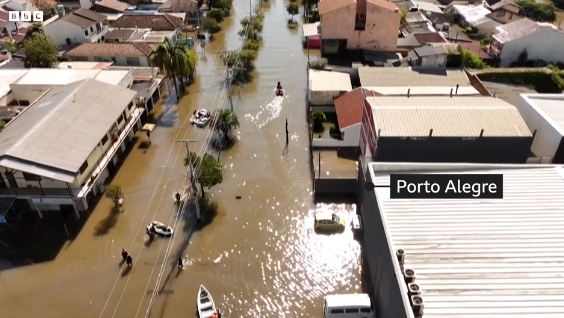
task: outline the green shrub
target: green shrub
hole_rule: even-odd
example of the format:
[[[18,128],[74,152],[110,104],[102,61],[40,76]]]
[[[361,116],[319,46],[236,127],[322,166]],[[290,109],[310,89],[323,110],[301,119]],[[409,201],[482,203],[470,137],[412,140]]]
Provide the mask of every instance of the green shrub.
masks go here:
[[[323,70],[326,66],[328,64],[328,60],[325,58],[320,57],[315,59],[314,59],[309,62],[308,65],[310,69],[321,70]]]
[[[243,45],[243,50],[245,50],[258,51],[260,47],[260,42],[258,41],[250,40],[246,40]]]
[[[550,72],[549,70],[541,69],[536,70],[509,72],[499,71],[501,72],[490,72],[479,74],[477,74],[479,79],[483,81],[499,82],[516,85],[526,85],[531,87],[540,93],[562,93],[564,89],[564,72],[560,71],[556,72]]]
[[[313,132],[318,133],[323,132],[324,130],[323,122],[326,120],[326,115],[321,111],[315,111],[312,113],[313,125]]]
[[[208,17],[204,17],[202,21],[202,29],[211,33],[216,33],[219,31],[220,31],[219,23],[215,19]]]
[[[218,8],[214,8],[208,11],[210,12],[207,13],[207,17],[214,19],[219,23],[221,23],[224,19],[225,15],[225,11],[222,9]]]

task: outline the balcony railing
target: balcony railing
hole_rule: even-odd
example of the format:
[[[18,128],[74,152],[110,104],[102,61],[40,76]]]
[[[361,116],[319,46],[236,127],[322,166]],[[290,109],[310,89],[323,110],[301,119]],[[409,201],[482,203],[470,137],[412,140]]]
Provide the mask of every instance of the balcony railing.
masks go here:
[[[23,196],[29,196],[36,197],[47,196],[54,197],[52,196],[68,197],[73,196],[69,189],[57,189],[27,188],[0,188],[0,196],[10,196],[14,197]]]

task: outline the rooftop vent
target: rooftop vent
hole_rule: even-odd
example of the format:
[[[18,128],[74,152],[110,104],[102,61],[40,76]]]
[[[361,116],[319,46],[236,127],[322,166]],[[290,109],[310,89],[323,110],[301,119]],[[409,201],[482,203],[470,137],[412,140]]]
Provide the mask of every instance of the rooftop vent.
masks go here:
[[[406,284],[413,283],[415,280],[415,273],[413,270],[409,269],[405,269],[403,272],[403,274]]]
[[[414,283],[409,283],[408,286],[408,294],[411,299],[411,296],[420,296],[420,288],[418,284]]]
[[[404,263],[405,259],[405,254],[404,250],[400,249],[399,248],[396,252],[396,256],[399,263],[402,264]]]
[[[423,298],[419,296],[411,296],[412,307],[413,311],[415,317],[419,317],[418,318],[423,316],[424,304]]]

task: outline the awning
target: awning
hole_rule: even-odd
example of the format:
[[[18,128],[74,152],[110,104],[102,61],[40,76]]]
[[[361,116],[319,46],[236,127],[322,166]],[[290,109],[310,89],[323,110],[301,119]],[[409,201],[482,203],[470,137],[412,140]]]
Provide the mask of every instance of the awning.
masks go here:
[[[7,223],[5,217],[6,215],[10,210],[16,198],[14,197],[4,197],[0,198],[0,224],[4,224]]]
[[[143,128],[142,126],[142,131],[146,131],[151,132],[155,129],[156,125],[154,124],[146,123],[148,124],[144,124]]]

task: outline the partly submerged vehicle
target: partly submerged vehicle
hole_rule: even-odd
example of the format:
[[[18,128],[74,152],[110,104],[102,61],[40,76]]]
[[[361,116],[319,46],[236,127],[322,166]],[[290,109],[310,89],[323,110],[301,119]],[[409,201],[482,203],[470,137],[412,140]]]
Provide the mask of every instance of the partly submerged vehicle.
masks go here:
[[[211,295],[206,288],[202,285],[200,285],[198,293],[197,303],[198,317],[201,318],[210,318],[213,316],[218,317],[218,312],[216,308],[215,304]]]
[[[147,233],[151,233],[152,232],[162,236],[169,236],[173,235],[173,229],[169,226],[157,221],[152,221],[147,227]]]
[[[211,117],[211,113],[205,109],[201,109],[197,111],[194,111],[193,115],[190,120],[191,123],[196,125],[200,127],[204,127],[209,121]]]

